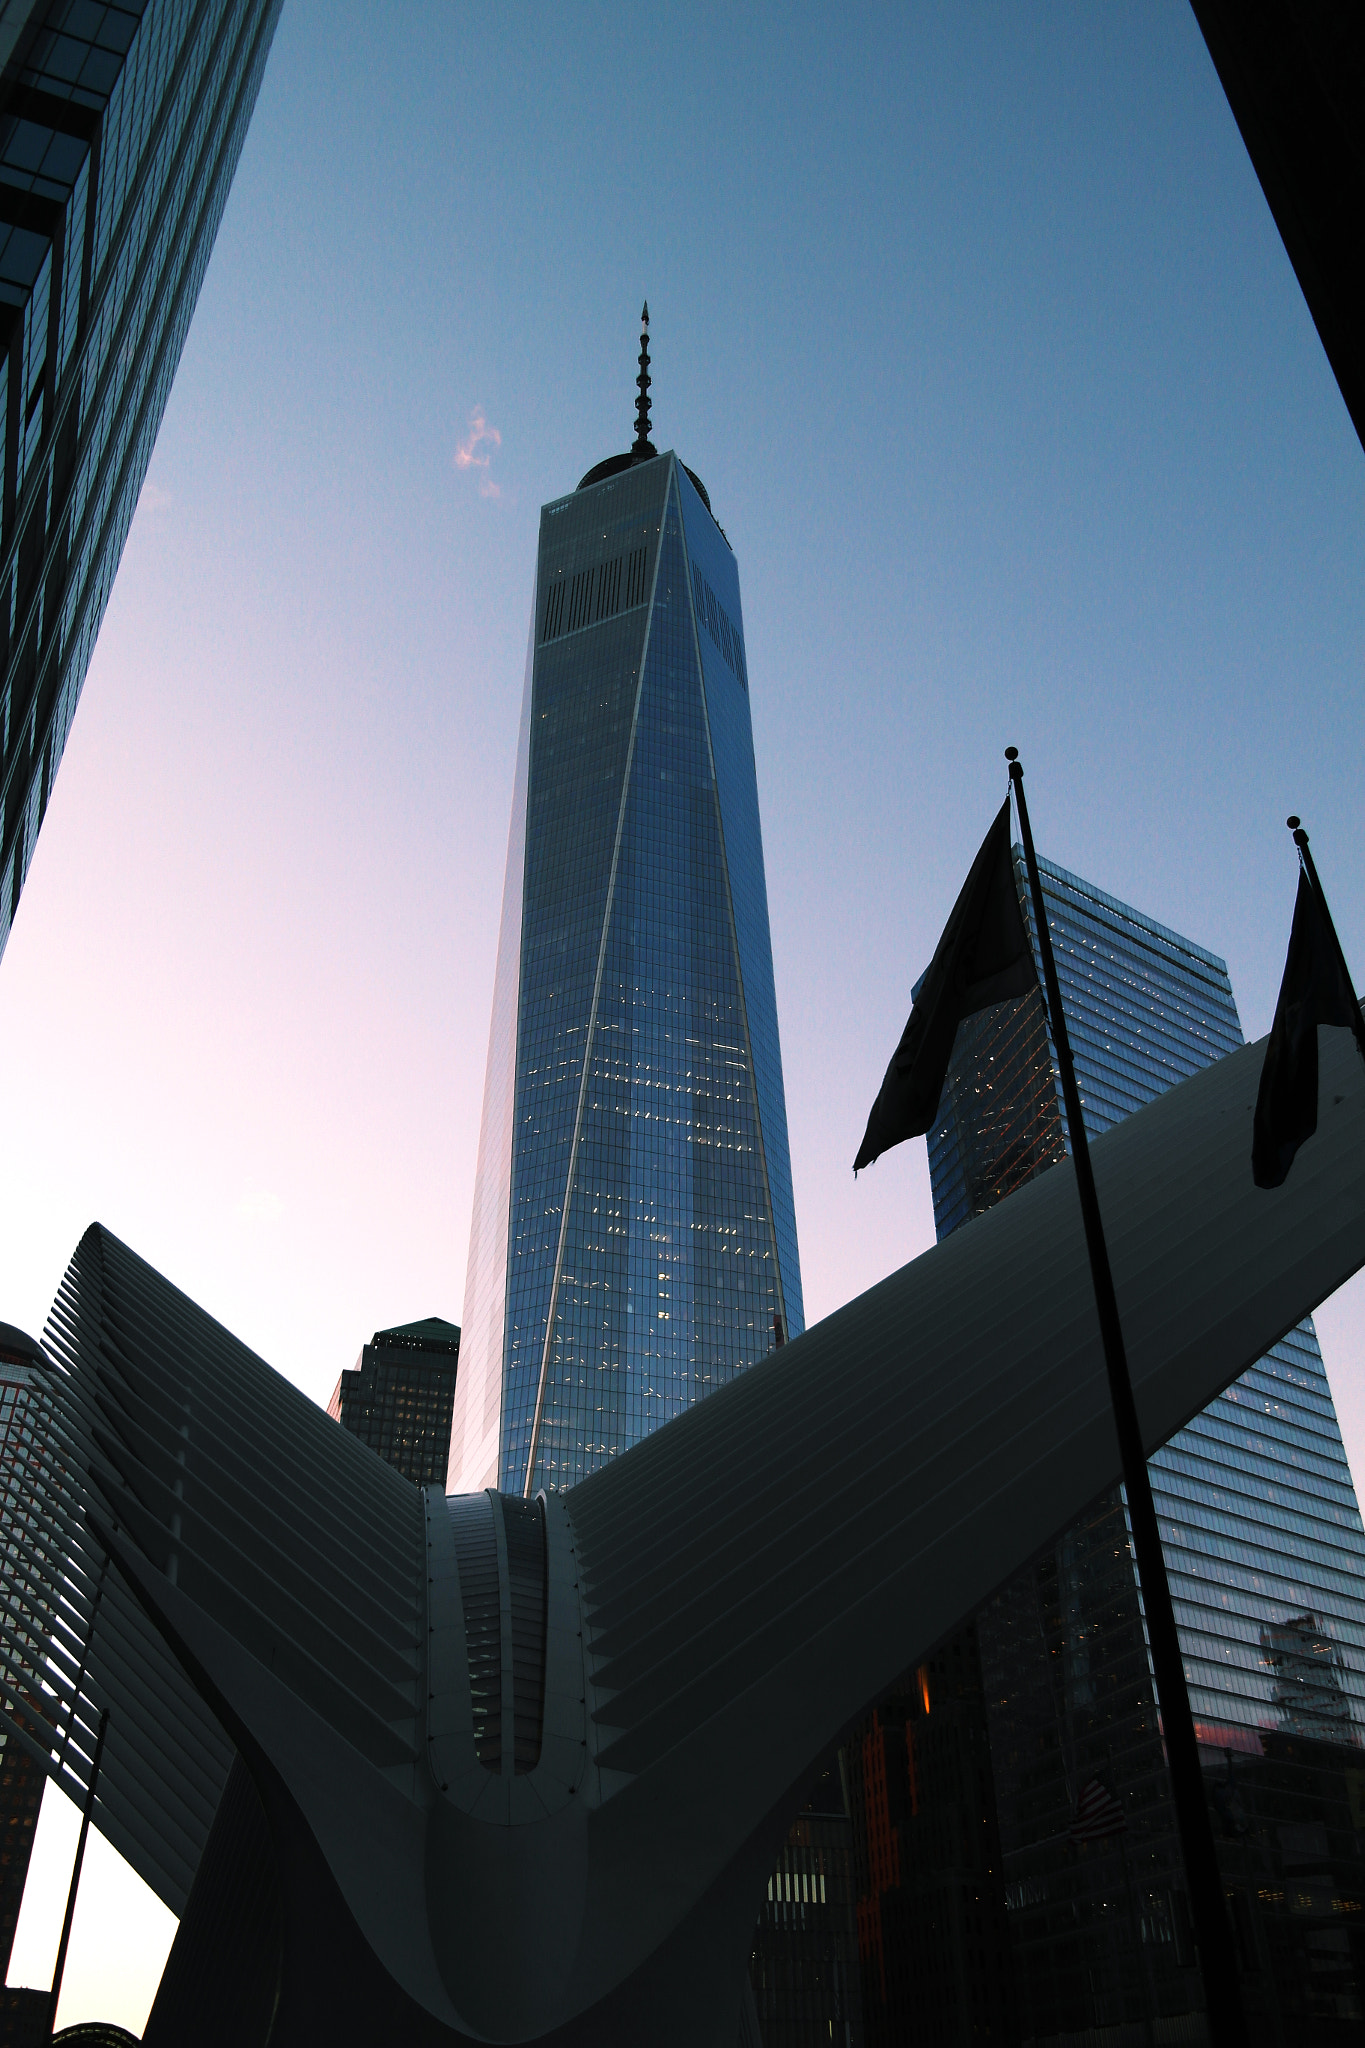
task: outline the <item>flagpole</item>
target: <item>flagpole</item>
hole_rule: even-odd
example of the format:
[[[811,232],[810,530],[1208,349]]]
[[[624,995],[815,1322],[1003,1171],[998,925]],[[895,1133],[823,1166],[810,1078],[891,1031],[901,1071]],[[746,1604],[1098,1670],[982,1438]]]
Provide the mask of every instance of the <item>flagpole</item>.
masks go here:
[[[1324,922],[1334,948],[1345,987],[1351,998],[1350,1007],[1352,1028],[1361,1054],[1365,1060],[1365,1022],[1354,992],[1354,985],[1341,943],[1320,882],[1309,844],[1309,835],[1297,816],[1291,815],[1286,821],[1298,850]]]
[[[1057,1057],[1123,1473],[1175,1809],[1206,1996],[1208,2030],[1212,2048],[1245,2048],[1246,2033],[1234,1946],[1209,1816],[1179,1641],[1094,1180],[1017,749],[1005,749],[1021,827],[1055,1049]]]

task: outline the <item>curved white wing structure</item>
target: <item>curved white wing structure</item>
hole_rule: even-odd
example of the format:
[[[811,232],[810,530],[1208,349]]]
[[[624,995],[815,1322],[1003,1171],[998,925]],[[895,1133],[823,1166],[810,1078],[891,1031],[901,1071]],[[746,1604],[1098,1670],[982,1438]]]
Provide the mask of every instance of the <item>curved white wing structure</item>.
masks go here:
[[[310,1900],[286,1933],[272,2043],[302,2040],[325,2019],[337,2042],[401,2021],[411,2039],[679,2044],[732,2037],[754,1905],[804,1774],[851,1720],[1119,1474],[1072,1169],[1067,1162],[860,1298],[564,1496],[537,1505],[413,1490],[98,1226],[80,1244],[54,1310],[47,1345],[64,1370],[68,1483],[84,1514],[70,1556],[89,1580],[107,1552],[195,1686],[179,1742],[221,1761],[225,1728],[247,1762],[269,1820],[282,1893]],[[1172,1090],[1099,1141],[1093,1152],[1140,1414],[1154,1449],[1365,1261],[1365,1070],[1347,1033],[1322,1033],[1321,1125],[1282,1191],[1258,1192],[1250,1179],[1251,1119],[1263,1048],[1249,1047]],[[125,1815],[115,1836],[156,1883],[168,1814],[183,1837],[202,1827],[147,1744],[119,1749],[111,1734],[109,1800]],[[97,1620],[90,1691],[117,1727],[148,1704]]]

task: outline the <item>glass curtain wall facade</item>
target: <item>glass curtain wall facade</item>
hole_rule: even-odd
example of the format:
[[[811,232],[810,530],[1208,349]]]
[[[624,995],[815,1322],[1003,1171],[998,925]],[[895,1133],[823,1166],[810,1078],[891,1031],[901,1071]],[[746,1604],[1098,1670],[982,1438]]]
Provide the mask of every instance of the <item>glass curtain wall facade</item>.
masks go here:
[[[641,461],[544,507],[520,734],[450,1461],[451,1491],[565,1489],[804,1328],[737,565],[699,484],[671,453]]]
[[[1365,1965],[1365,1538],[1316,1335],[1306,1319],[1149,1462],[1255,2040],[1285,2043],[1358,2039]],[[1201,1996],[1121,1487],[1106,1495],[974,1617],[1000,1855],[989,1880],[1000,1888],[1013,2009],[1005,2038],[1062,2043],[1126,2023],[1147,2039],[1202,2040]],[[1219,958],[1045,860],[1039,863],[1087,1128],[1091,1137],[1243,1041],[1225,965]],[[963,1226],[1064,1153],[1067,1133],[1041,999],[1036,993],[970,1019],[959,1031],[929,1151],[938,1234]],[[1015,878],[1036,954],[1037,936],[1019,850]]]
[[[0,419],[4,424],[0,580],[0,952],[5,945],[258,91],[282,0],[9,0],[0,9]]]

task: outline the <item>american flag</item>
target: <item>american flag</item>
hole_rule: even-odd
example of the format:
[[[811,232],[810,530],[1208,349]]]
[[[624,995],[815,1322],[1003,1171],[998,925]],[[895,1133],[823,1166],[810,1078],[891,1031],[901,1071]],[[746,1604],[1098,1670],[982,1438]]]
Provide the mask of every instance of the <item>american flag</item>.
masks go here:
[[[1093,1778],[1081,1791],[1069,1833],[1071,1839],[1076,1842],[1095,1840],[1119,1834],[1126,1830],[1126,1819],[1120,1803],[1098,1778]]]

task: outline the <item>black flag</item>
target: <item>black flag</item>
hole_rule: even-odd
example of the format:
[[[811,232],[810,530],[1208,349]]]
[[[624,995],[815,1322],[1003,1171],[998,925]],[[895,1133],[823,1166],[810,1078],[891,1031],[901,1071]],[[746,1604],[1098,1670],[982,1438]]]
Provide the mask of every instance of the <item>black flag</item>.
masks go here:
[[[1255,1185],[1268,1189],[1283,1185],[1299,1147],[1316,1132],[1318,1105],[1318,1024],[1353,1026],[1354,998],[1343,973],[1338,952],[1315,890],[1301,868],[1285,969],[1264,1062],[1254,1120],[1252,1166]]]
[[[1018,900],[1010,855],[1010,804],[1007,798],[984,840],[946,926],[876,1100],[854,1166],[855,1173],[895,1145],[928,1130],[936,1114],[959,1021],[996,1002],[1025,994],[1037,985],[1036,971]]]

